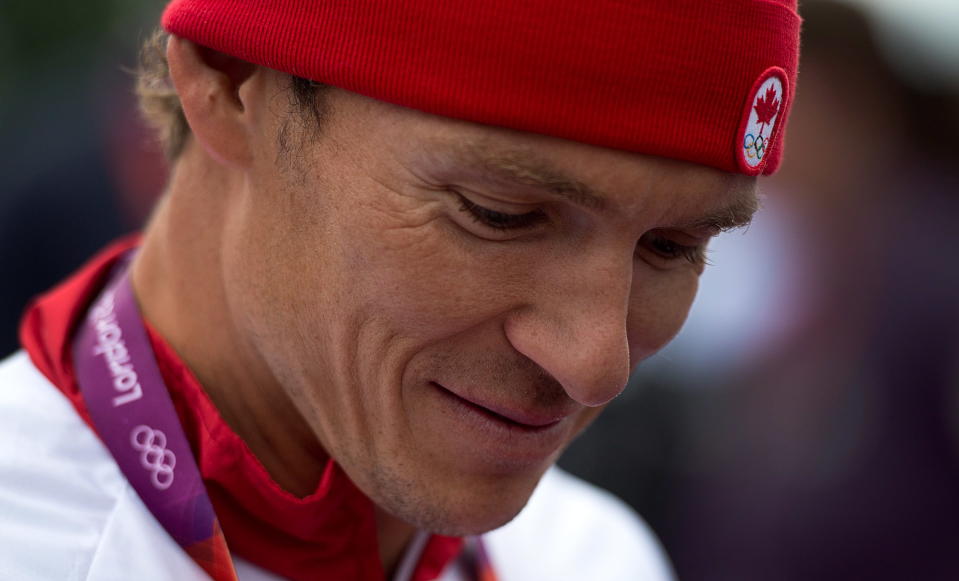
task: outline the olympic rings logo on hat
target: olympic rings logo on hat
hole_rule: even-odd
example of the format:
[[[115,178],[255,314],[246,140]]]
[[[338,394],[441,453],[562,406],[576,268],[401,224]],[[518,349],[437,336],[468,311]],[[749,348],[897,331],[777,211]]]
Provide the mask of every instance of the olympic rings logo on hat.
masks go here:
[[[155,488],[166,491],[172,484],[174,479],[174,468],[176,464],[176,458],[173,452],[166,449],[167,439],[163,432],[144,425],[139,425],[132,430],[130,436],[131,445],[140,453],[140,462],[143,468],[151,472],[151,480]]]
[[[737,157],[740,169],[749,175],[757,175],[763,172],[770,152],[775,143],[787,109],[788,89],[788,77],[779,67],[770,67],[759,77],[748,94],[736,143]]]
[[[766,140],[760,135],[757,137],[750,133],[745,136],[743,145],[747,158],[762,160],[766,151]]]

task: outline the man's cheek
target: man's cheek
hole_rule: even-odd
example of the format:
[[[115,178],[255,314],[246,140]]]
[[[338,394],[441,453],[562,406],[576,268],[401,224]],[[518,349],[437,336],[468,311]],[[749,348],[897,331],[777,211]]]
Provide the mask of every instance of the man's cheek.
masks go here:
[[[630,361],[632,367],[666,346],[680,330],[687,317],[698,287],[698,279],[690,277],[672,279],[664,278],[656,283],[646,284],[643,292],[633,296],[627,323],[627,333],[630,350]]]
[[[363,269],[355,272],[356,277],[363,278],[376,291],[408,292],[415,291],[419,294],[433,294],[437,286],[447,285],[456,281],[458,274],[468,269],[465,257],[459,256],[447,229],[442,225],[443,217],[434,212],[429,215],[415,213],[405,216],[408,220],[399,223],[378,221],[363,225],[355,237],[344,239],[347,266]]]
[[[387,271],[393,266],[417,269],[427,267],[434,262],[441,263],[444,259],[446,244],[439,223],[442,218],[438,208],[432,206],[404,211],[391,208],[380,208],[352,213],[335,224],[336,233],[333,242],[342,253],[344,264],[348,267],[365,268],[368,274],[375,275],[381,271]]]
[[[428,340],[455,335],[477,324],[493,314],[488,302],[475,300],[482,293],[481,289],[472,289],[474,293],[465,292],[464,288],[455,286],[455,282],[439,277],[430,277],[428,272],[419,277],[416,272],[398,273],[406,276],[390,279],[392,290],[377,295],[382,308],[386,310],[398,333],[410,337],[417,337]]]
[[[377,309],[392,321],[397,333],[407,337],[430,341],[459,334],[501,315],[514,303],[497,291],[497,279],[470,270],[470,264],[450,260],[445,260],[411,266],[405,269],[394,264],[380,274],[378,286],[365,287],[364,292],[369,299],[378,302]]]

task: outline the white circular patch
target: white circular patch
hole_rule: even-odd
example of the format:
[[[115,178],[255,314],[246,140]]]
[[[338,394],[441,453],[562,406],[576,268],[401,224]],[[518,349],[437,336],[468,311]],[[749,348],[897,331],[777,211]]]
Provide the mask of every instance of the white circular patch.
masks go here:
[[[783,96],[784,92],[782,79],[774,74],[761,83],[750,101],[751,105],[741,142],[742,152],[742,159],[749,168],[757,168],[763,165],[772,147],[772,138],[774,129],[779,120],[784,102]]]

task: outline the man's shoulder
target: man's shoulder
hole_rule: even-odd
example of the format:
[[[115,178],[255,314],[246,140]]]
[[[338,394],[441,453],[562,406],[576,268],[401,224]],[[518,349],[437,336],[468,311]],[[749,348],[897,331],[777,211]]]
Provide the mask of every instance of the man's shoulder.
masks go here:
[[[19,352],[0,362],[0,579],[32,580],[37,579],[199,579],[206,578],[154,521],[92,430],[80,418],[67,398],[38,371],[26,353]]]
[[[524,510],[511,522],[485,536],[493,559],[504,581],[524,579],[582,579],[667,581],[674,577],[662,547],[650,529],[631,508],[611,494],[555,467],[547,471]]]

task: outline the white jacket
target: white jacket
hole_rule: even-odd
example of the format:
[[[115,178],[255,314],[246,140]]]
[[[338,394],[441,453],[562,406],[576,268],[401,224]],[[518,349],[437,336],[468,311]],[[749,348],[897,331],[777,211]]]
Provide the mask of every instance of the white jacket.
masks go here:
[[[187,556],[159,525],[120,472],[111,455],[62,394],[37,370],[24,351],[0,362],[0,581],[73,580],[107,581],[207,580],[206,574]],[[484,536],[499,581],[666,581],[673,578],[663,551],[646,525],[625,505],[611,495],[555,468],[548,471],[525,508],[512,522]],[[241,581],[262,581],[280,579],[235,556],[236,570]],[[426,537],[425,533],[412,542],[394,579],[406,581]],[[442,581],[465,580],[455,561],[443,574]]]

